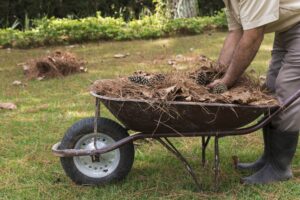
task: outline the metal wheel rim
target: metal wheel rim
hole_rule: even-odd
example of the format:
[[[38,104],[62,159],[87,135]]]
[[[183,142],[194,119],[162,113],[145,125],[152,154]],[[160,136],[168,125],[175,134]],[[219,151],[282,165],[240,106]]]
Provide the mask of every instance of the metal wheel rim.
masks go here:
[[[107,176],[111,174],[117,167],[120,161],[120,151],[121,150],[117,149],[116,150],[109,152],[100,155],[100,162],[93,162],[91,156],[79,156],[73,157],[73,162],[74,160],[75,165],[80,172],[85,175],[92,178],[102,178]],[[75,149],[80,149],[91,150],[95,149],[94,146],[94,139],[96,135],[97,140],[96,145],[98,149],[102,148],[109,145],[113,144],[116,142],[113,138],[103,133],[94,134],[96,133],[91,133],[84,136],[77,141],[75,145]]]

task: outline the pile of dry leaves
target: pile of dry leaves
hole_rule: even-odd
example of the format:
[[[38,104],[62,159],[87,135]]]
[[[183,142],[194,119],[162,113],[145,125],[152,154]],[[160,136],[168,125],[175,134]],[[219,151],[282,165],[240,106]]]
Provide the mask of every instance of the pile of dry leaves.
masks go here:
[[[67,52],[56,51],[44,57],[43,57],[35,59],[32,59],[23,64],[23,68],[25,76],[29,79],[38,79],[40,80],[46,78],[63,77],[72,74],[76,73],[85,72],[88,70],[85,66],[86,62],[84,60],[80,59],[75,55],[71,53]]]
[[[151,74],[143,72],[137,72],[129,77],[123,77],[116,79],[98,80],[94,82],[90,89],[98,94],[105,96],[112,97],[130,99],[136,99],[160,101],[180,101],[195,102],[218,103],[228,103],[254,105],[278,105],[277,101],[271,96],[261,91],[259,80],[249,75],[243,75],[231,89],[221,94],[214,94],[204,85],[199,84],[197,80],[198,74],[203,72],[213,74],[213,79],[220,78],[224,73],[224,67],[220,66],[215,62],[201,55],[197,60],[196,68],[180,71],[176,70],[172,72],[164,74]],[[140,74],[149,79],[144,80],[138,77]],[[155,77],[160,77],[158,80],[154,79]],[[156,81],[147,81],[152,79]]]

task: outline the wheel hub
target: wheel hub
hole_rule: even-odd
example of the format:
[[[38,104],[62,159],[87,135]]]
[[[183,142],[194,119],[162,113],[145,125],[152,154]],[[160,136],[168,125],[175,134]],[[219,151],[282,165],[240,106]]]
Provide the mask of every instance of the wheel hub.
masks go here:
[[[120,149],[115,150],[104,154],[99,155],[87,156],[78,156],[73,158],[76,166],[80,172],[87,176],[94,178],[101,178],[107,176],[113,172],[117,167],[119,163],[120,159]],[[99,149],[112,144],[116,142],[109,136],[101,133],[96,135],[93,133],[83,136],[76,144],[74,149],[92,150]],[[95,147],[94,138],[96,138],[96,149]]]

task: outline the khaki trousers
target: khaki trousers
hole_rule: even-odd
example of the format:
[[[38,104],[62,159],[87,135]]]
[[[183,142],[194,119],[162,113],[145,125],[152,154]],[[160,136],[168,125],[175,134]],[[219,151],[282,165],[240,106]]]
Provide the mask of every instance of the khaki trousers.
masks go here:
[[[300,23],[287,31],[279,33],[275,33],[274,45],[272,52],[272,59],[270,63],[266,84],[268,89],[276,94],[277,99],[281,102],[283,102],[297,91],[300,89]],[[300,131],[300,99],[299,99],[281,114],[272,121],[272,125],[277,129],[281,131],[285,131],[289,132],[294,131]]]

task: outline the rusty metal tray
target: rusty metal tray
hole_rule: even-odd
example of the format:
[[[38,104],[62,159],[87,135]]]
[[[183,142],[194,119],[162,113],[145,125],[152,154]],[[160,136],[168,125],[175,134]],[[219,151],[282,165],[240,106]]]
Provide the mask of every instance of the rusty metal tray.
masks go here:
[[[152,101],[148,101],[131,99],[114,98],[93,94],[95,96],[100,99],[103,104],[107,107],[109,111],[129,129],[147,134],[154,134],[177,132],[182,134],[186,133],[195,132],[220,131],[236,129],[247,125],[257,119],[261,114],[269,115],[271,111],[279,107],[275,106],[263,106],[211,103],[183,102],[176,102],[176,101],[160,103]]]

